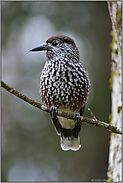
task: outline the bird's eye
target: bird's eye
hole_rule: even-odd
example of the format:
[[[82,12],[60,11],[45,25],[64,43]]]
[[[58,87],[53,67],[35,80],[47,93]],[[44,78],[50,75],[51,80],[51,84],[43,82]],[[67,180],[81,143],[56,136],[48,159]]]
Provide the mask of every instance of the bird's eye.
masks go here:
[[[58,40],[54,40],[52,43],[53,46],[55,46],[60,42]]]
[[[52,44],[54,46],[56,46],[58,43],[55,41],[53,41]]]

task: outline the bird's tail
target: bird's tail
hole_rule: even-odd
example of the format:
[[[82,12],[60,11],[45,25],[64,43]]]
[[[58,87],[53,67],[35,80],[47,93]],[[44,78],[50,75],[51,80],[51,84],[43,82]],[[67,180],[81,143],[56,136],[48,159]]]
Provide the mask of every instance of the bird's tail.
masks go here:
[[[76,124],[74,129],[63,129],[62,127],[61,132],[61,146],[62,150],[66,151],[71,149],[71,150],[75,151],[79,150],[81,146],[81,142],[78,129]]]

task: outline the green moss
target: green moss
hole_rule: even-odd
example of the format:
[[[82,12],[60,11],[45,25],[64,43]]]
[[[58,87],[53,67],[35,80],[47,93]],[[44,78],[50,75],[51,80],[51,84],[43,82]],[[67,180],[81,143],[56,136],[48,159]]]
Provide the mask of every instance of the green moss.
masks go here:
[[[110,134],[115,136],[117,134],[114,133],[112,133]]]
[[[120,113],[121,109],[122,111],[122,106],[118,106],[117,109],[117,113]]]
[[[112,92],[112,88],[113,80],[114,75],[120,76],[120,72],[117,72],[117,73],[113,71],[111,71],[111,76],[109,80],[109,87]]]
[[[111,71],[111,76],[109,80],[109,87],[112,92],[112,88],[113,80],[114,73],[115,72]]]
[[[110,113],[109,116],[109,124],[112,125],[112,113]]]
[[[120,76],[120,72],[116,72],[118,73],[115,73],[115,75]]]
[[[121,12],[119,12],[119,16],[122,21],[122,16]]]
[[[111,169],[109,172],[112,176],[113,172]]]
[[[117,44],[115,37],[115,35],[113,29],[110,33],[110,34],[112,37],[112,43],[111,41],[110,46],[112,50],[112,51],[114,54],[118,54],[118,46],[117,49],[114,49],[114,44]]]
[[[109,178],[108,180],[107,178],[107,182],[113,182],[113,178]]]
[[[113,180],[113,178],[109,178],[109,180],[108,178],[106,182],[112,182]],[[112,176],[113,172],[112,169],[111,171],[110,169],[109,172]]]
[[[110,33],[111,36],[114,37],[114,32],[113,29]]]

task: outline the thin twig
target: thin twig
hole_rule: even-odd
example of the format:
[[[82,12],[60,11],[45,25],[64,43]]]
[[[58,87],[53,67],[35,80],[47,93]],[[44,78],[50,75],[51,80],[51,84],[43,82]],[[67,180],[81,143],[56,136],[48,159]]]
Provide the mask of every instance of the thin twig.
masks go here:
[[[89,107],[88,110],[93,118],[97,121],[97,119]]]
[[[19,98],[25,101],[26,102],[27,102],[35,107],[39,108],[39,109],[44,111],[50,113],[50,108],[47,107],[30,98],[23,94],[18,91],[5,83],[6,82],[1,81],[1,87],[12,94],[13,94]],[[114,133],[118,134],[122,134],[122,129],[112,126],[107,123],[97,120],[85,117],[80,116],[82,117],[80,117],[80,122],[88,123],[89,124],[100,127]],[[57,116],[61,116],[68,119],[73,119],[73,116],[75,115],[72,114],[59,111],[58,110]]]

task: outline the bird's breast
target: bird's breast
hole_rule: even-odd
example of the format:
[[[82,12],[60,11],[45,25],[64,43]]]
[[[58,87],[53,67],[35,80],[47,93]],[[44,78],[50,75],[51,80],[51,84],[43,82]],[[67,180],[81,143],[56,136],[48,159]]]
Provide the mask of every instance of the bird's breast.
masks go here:
[[[78,65],[75,67],[69,66],[65,66],[62,64],[55,63],[52,67],[47,65],[44,68],[41,74],[40,81],[40,94],[42,103],[48,107],[50,107],[53,105],[57,107],[58,107],[62,106],[71,108],[73,110],[80,108],[84,105],[86,101],[85,96],[85,91],[87,91],[88,92],[86,88],[84,88],[84,84],[87,83],[86,79],[88,78],[84,77],[85,72],[76,67],[78,67]]]

